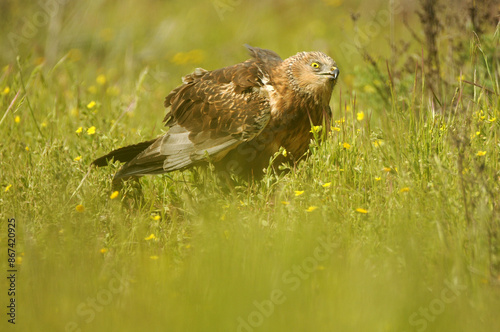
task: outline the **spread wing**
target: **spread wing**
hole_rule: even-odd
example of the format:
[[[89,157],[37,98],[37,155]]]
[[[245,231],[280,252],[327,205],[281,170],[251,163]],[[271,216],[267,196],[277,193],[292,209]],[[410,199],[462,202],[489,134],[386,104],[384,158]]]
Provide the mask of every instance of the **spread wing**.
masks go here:
[[[272,87],[272,71],[282,60],[275,52],[248,47],[252,58],[242,63],[210,72],[200,68],[183,78],[183,84],[175,89],[166,97],[165,106],[170,108],[164,120],[165,124],[171,128],[164,136],[160,137],[142,152],[122,167],[115,177],[120,178],[134,175],[157,174],[185,168],[208,159],[215,161],[222,159],[226,154],[243,142],[251,140],[262,131],[269,121],[271,106],[269,92]]]

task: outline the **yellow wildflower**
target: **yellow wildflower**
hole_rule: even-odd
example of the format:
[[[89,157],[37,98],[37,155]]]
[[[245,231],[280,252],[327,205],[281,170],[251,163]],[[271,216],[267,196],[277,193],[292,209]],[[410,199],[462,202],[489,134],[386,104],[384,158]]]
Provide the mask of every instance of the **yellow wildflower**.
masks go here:
[[[96,127],[94,126],[91,127],[87,129],[87,134],[90,135],[94,135],[96,132]]]
[[[356,117],[358,121],[362,121],[364,118],[364,112],[358,112],[357,115],[357,117]]]
[[[74,161],[80,161],[82,158],[82,156],[78,156],[74,158]]]
[[[155,215],[151,217],[154,221],[157,221],[161,219],[161,216],[159,215]]]
[[[349,148],[351,147],[349,143],[345,142],[342,144],[343,148],[347,149],[351,149]]]
[[[6,95],[10,92],[10,88],[9,87],[5,87],[2,92],[2,95]]]
[[[496,117],[488,119],[489,122],[495,122],[496,121]]]
[[[315,206],[309,206],[306,210],[307,212],[311,212],[317,209],[319,207]]]
[[[303,191],[295,191],[295,196],[299,196],[303,194],[305,192]]]
[[[287,155],[287,151],[284,147],[283,149],[282,154],[285,158]]]
[[[485,156],[487,152],[485,151],[478,151],[476,155],[479,156]]]
[[[399,192],[402,193],[409,192],[410,190],[410,188],[408,187],[405,187],[401,188]]]
[[[80,212],[84,212],[85,209],[83,205],[81,204],[80,204],[75,207],[76,211],[82,213]]]
[[[47,127],[47,122],[45,121],[44,120],[41,124],[41,126],[42,128]]]
[[[377,177],[376,176],[375,181],[380,181],[381,179],[381,177]]]
[[[115,191],[110,195],[110,199],[114,199],[118,197],[119,193],[119,191]]]
[[[318,133],[322,130],[322,126],[312,126],[310,132],[313,133]]]
[[[107,82],[105,75],[102,74],[97,76],[96,81],[99,85],[103,85],[106,84],[106,80]]]
[[[324,188],[330,187],[331,186],[331,182],[327,182],[329,183],[325,183],[321,186]]]
[[[26,145],[25,150],[29,152],[30,148],[29,150],[29,146],[27,146]]]
[[[82,126],[81,128],[80,126],[75,132],[75,133],[80,134],[83,130]]]
[[[100,251],[100,253],[104,254],[104,253],[108,252],[108,249],[106,248],[101,248]]]
[[[156,237],[152,232],[149,236],[144,238],[146,241],[153,240],[157,239],[156,238]]]
[[[5,188],[4,192],[8,192],[12,186],[12,184],[8,184]]]
[[[387,167],[385,167],[384,166],[383,171],[387,172],[391,172],[391,168]]]
[[[281,201],[281,204],[285,205],[289,205],[291,203],[288,201]]]
[[[361,208],[357,208],[355,211],[362,214],[366,214],[369,212],[365,209]]]
[[[342,130],[338,127],[332,127],[331,129],[334,131],[340,132]]]
[[[14,120],[15,122],[16,123],[20,123],[21,119],[20,116],[15,116]]]
[[[345,122],[345,117],[340,118],[342,119],[336,120],[335,121],[336,124],[340,124]]]
[[[151,260],[155,260],[159,259],[159,257],[155,255],[151,256],[150,257]]]
[[[95,107],[96,106],[96,102],[92,100],[92,101],[88,103],[86,107],[89,109],[91,109]]]

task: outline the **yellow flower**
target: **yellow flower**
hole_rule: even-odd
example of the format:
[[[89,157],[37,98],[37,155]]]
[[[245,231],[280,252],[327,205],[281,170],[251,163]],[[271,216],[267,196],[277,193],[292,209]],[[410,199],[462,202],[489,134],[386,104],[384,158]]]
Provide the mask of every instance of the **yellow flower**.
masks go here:
[[[345,122],[345,117],[340,118],[342,119],[336,120],[335,121],[336,124],[340,124]]]
[[[306,210],[307,212],[311,212],[317,209],[319,207],[315,206],[309,206]]]
[[[82,158],[82,156],[78,156],[74,158],[74,161],[80,161]]]
[[[96,81],[99,85],[104,85],[106,82],[107,81],[105,75],[102,74],[97,76]]]
[[[151,217],[153,220],[157,221],[161,219],[161,216],[159,215],[155,215]]]
[[[5,188],[4,192],[8,192],[12,186],[12,184],[8,184]]]
[[[496,117],[492,118],[487,120],[490,122],[495,122],[496,121]]]
[[[80,126],[75,132],[75,133],[80,134],[83,130],[82,126],[81,128]]]
[[[479,136],[480,135],[480,131],[478,131],[474,134],[477,136]]]
[[[381,179],[381,177],[377,177],[376,176],[375,181],[380,181]]]
[[[345,142],[342,144],[343,148],[348,149],[350,149],[351,145],[346,142]]]
[[[313,133],[318,133],[322,130],[322,126],[312,126],[310,132]]]
[[[9,87],[5,87],[2,92],[2,95],[6,95],[10,92],[10,88]]]
[[[295,191],[295,196],[299,196],[303,194],[305,192],[303,191]]]
[[[82,213],[80,212],[84,212],[85,209],[83,205],[81,204],[80,204],[75,207],[76,211]]]
[[[110,199],[116,199],[114,198],[118,197],[119,193],[119,191],[115,191],[110,195]]]
[[[356,117],[358,121],[362,121],[364,118],[364,112],[358,112],[357,115],[357,117]]]
[[[478,151],[476,155],[479,156],[485,156],[487,152],[485,151]]]
[[[342,130],[338,127],[332,127],[332,130],[335,131],[339,132]]]
[[[44,120],[41,124],[41,126],[42,128],[47,127],[47,122],[45,121]]]
[[[100,253],[104,254],[104,253],[108,252],[108,249],[106,248],[101,248],[100,251]]]
[[[97,127],[93,126],[87,129],[87,133],[88,135],[92,135],[96,133],[96,128]]]
[[[283,149],[282,154],[285,158],[287,155],[287,151],[284,147]]]
[[[281,204],[285,205],[289,205],[291,203],[288,201],[281,201]]]
[[[410,190],[410,188],[408,187],[405,187],[401,188],[399,192],[402,193],[409,192]]]
[[[27,146],[26,145],[25,150],[29,152],[30,148],[29,150],[29,146]]]
[[[159,257],[155,255],[151,256],[150,257],[151,260],[155,260],[159,259]]]
[[[92,101],[88,103],[86,107],[89,109],[91,109],[95,107],[96,106],[96,102],[92,100]]]
[[[15,123],[20,123],[21,119],[19,116],[15,116],[15,120],[14,118]]]
[[[327,182],[329,183],[325,183],[321,186],[324,188],[330,187],[331,186],[331,182]]]
[[[391,172],[391,168],[387,167],[385,167],[384,166],[383,171],[387,172]]]
[[[369,212],[365,209],[361,208],[357,208],[355,211],[362,214],[366,214]]]
[[[465,75],[459,75],[461,76],[457,76],[457,81],[459,82],[465,79]]]
[[[156,239],[156,237],[152,232],[149,236],[144,238],[146,241],[152,240]]]

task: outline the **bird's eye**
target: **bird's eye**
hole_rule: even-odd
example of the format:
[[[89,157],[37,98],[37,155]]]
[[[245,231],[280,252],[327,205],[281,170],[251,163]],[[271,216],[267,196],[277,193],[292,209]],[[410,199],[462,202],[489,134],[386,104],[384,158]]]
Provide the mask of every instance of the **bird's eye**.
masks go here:
[[[311,66],[316,69],[320,67],[320,66],[317,62],[313,62],[312,64],[311,62]]]

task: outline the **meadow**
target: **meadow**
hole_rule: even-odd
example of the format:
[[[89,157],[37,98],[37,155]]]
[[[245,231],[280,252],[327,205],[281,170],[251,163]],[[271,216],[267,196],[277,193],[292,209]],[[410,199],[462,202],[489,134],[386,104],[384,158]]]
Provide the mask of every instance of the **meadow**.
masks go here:
[[[432,1],[252,1],[225,0],[203,1],[24,1],[4,0],[0,5],[0,201],[1,331],[359,331],[500,331],[500,195],[499,30],[491,16],[500,9],[494,1],[483,1],[493,7],[467,11],[468,1],[431,6]],[[211,167],[140,178],[142,197],[133,183],[114,193],[111,180],[119,165],[91,169],[91,161],[112,149],[156,137],[169,129],[162,126],[164,97],[197,67],[216,69],[248,59],[244,43],[273,50],[285,58],[300,51],[321,50],[337,60],[341,75],[332,97],[333,120],[331,131],[316,127],[308,158],[296,165],[281,165],[290,171],[279,174],[268,168],[263,179],[252,183],[235,177],[233,190],[220,184]],[[9,227],[11,218],[15,218],[16,324],[9,323]]]

